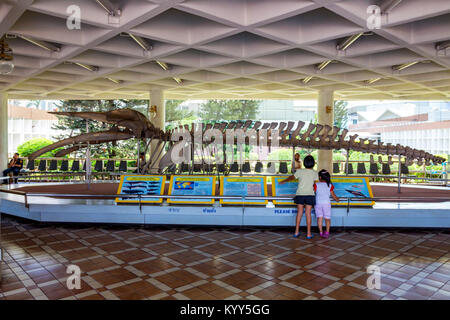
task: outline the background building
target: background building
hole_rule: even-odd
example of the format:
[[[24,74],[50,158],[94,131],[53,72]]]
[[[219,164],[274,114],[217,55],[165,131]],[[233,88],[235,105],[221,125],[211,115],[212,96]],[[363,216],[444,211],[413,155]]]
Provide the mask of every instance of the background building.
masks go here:
[[[351,133],[356,133],[360,136],[378,140],[387,143],[400,144],[427,151],[436,154],[450,154],[450,102],[438,101],[418,101],[396,102],[385,101],[371,104],[357,102],[349,103],[349,128]]]
[[[18,146],[31,139],[38,138],[46,138],[52,140],[52,136],[58,134],[58,131],[52,129],[52,126],[58,121],[56,116],[55,116],[46,112],[56,110],[55,101],[49,101],[9,100],[8,111],[8,156],[12,156],[14,152],[16,152]]]

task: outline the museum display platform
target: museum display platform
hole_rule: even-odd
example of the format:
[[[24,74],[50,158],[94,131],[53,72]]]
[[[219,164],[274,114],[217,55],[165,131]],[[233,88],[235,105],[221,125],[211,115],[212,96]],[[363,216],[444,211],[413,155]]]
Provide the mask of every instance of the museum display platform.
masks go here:
[[[2,187],[2,191],[8,189],[14,193],[0,192],[0,212],[10,215],[43,222],[104,223],[141,224],[250,226],[294,226],[297,209],[293,206],[275,205],[269,200],[268,205],[236,205],[210,204],[192,205],[167,203],[167,198],[160,204],[117,204],[114,199],[118,189],[118,182],[87,184],[78,183],[24,184]],[[347,206],[333,207],[332,227],[425,227],[450,228],[450,189],[443,187],[411,186],[402,186],[400,195],[397,191],[397,184],[371,184],[376,201],[373,206],[366,207],[358,206]],[[63,197],[54,197],[58,194],[71,196]],[[268,187],[268,199],[272,195]],[[166,182],[165,189],[170,188]],[[301,224],[305,225],[304,218]]]

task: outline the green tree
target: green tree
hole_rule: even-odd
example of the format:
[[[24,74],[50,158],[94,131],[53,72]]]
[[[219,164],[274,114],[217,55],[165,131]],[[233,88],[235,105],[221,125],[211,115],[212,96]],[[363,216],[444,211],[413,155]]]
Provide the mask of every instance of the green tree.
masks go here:
[[[347,128],[348,114],[347,108],[348,102],[341,100],[337,100],[334,104],[334,125],[341,128]]]
[[[200,119],[210,121],[227,120],[242,120],[255,119],[258,113],[261,102],[260,100],[210,100],[200,105]]]
[[[38,108],[41,102],[41,100],[31,100],[27,103],[26,107],[33,107]]]
[[[44,147],[52,144],[53,142],[51,140],[43,138],[36,138],[27,141],[22,144],[18,146],[17,151],[21,157],[27,157],[33,153],[34,152]],[[59,148],[54,150],[53,150],[42,155],[41,157],[53,157],[56,153],[57,152],[63,148]]]
[[[165,103],[165,121],[168,122],[183,120],[183,119],[192,117],[194,115],[192,111],[184,110],[181,109],[180,106],[184,101],[185,100],[166,100]]]
[[[87,111],[102,112],[124,108],[130,108],[138,111],[147,114],[148,100],[67,100],[63,100],[57,106],[57,111],[66,112],[89,112]],[[93,157],[106,157],[108,158],[119,157],[123,158],[136,157],[136,142],[133,138],[129,140],[103,143],[90,150]],[[69,137],[78,135],[86,132],[86,120],[82,119],[63,116],[58,116],[58,123],[53,126],[53,129],[64,131],[64,133],[54,136],[53,139],[57,140],[61,140]],[[109,130],[114,125],[93,121],[89,121],[89,132],[96,132]],[[80,150],[81,157],[85,155],[85,150]]]
[[[165,126],[166,130],[171,129],[179,125],[187,124],[192,122],[192,121],[197,119],[192,111],[180,109],[180,105],[185,101],[183,100],[165,100],[165,120],[166,124]]]
[[[268,160],[287,160],[292,161],[292,149],[288,149],[284,148],[283,149],[279,149],[271,152],[270,153],[268,156]]]

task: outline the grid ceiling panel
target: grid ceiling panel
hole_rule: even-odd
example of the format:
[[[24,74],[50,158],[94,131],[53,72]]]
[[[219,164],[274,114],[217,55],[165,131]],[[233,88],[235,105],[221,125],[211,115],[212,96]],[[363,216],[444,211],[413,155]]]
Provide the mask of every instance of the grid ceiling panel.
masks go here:
[[[43,99],[147,98],[152,87],[166,90],[166,98],[190,99],[223,98],[315,99],[318,91],[325,88],[334,88],[336,99],[427,99],[448,100],[450,96],[450,49],[436,50],[436,43],[450,41],[450,0],[403,0],[387,14],[381,16],[381,29],[368,30],[366,22],[368,5],[381,5],[384,0],[215,0],[109,0],[121,12],[119,17],[112,17],[94,0],[74,0],[69,2],[57,0],[4,0],[0,5],[0,35],[7,35],[6,40],[14,52],[15,69],[11,75],[0,75],[1,90],[6,90],[12,98]],[[78,5],[81,10],[81,30],[69,30],[66,25],[68,5]],[[43,49],[24,38],[45,42],[61,49],[55,52]],[[358,39],[345,50],[338,50],[337,46],[350,37],[361,33]],[[151,50],[144,50],[130,35],[135,36],[151,46]],[[418,62],[403,70],[394,70],[392,66]],[[332,60],[322,71],[317,68],[318,64]],[[84,68],[80,64],[94,67],[92,72]]]

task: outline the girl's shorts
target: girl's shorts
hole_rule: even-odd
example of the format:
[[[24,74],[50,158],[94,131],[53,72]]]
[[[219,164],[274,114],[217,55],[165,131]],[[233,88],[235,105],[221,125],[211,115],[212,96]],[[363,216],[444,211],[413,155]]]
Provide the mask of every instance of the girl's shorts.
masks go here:
[[[295,204],[305,205],[309,205],[314,206],[315,204],[315,197],[314,195],[308,196],[302,196],[298,195],[294,197],[294,200]]]
[[[315,208],[315,214],[317,218],[319,218],[323,217],[326,219],[330,219],[331,217],[331,205],[329,204],[316,204],[314,210]]]

